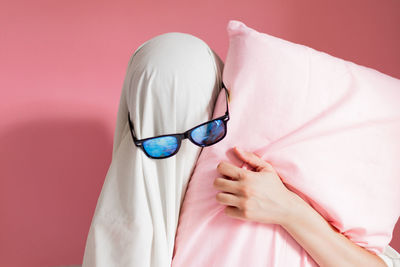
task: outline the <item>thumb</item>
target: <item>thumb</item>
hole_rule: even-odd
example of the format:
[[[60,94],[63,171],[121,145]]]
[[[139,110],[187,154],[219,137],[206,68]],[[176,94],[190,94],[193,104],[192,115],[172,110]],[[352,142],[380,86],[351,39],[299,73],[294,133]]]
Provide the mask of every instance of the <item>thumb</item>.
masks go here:
[[[237,147],[234,147],[235,154],[243,161],[252,167],[256,169],[257,172],[261,172],[266,171],[275,172],[275,171],[271,164],[260,158],[259,156],[252,152],[245,151]]]

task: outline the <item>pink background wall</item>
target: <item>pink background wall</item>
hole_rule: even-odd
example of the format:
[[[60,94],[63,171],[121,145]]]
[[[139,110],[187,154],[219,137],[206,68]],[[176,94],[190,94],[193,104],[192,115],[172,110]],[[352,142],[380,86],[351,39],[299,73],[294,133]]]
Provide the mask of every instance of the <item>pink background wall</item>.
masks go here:
[[[170,31],[188,32],[204,40],[225,60],[228,43],[225,27],[229,19],[237,19],[258,30],[295,42],[300,43],[345,59],[377,69],[400,79],[400,0],[349,0],[332,1],[310,0],[303,1],[293,0],[269,1],[265,0],[229,1],[214,0],[192,1],[132,1],[90,0],[74,1],[14,0],[2,3],[0,10],[0,246],[0,266],[50,266],[81,263],[87,234],[98,196],[111,160],[112,144],[119,97],[128,61],[131,55],[140,44],[153,36]],[[400,251],[400,230],[398,225],[391,245]]]

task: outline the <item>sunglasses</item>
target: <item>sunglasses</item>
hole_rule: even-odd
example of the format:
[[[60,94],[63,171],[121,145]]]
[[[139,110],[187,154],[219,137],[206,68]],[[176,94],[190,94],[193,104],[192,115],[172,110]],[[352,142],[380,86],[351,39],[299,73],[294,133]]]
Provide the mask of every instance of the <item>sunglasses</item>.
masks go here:
[[[201,147],[205,147],[210,146],[222,140],[226,136],[227,130],[227,122],[229,119],[229,111],[228,107],[229,93],[224,84],[222,84],[222,88],[225,90],[226,96],[226,111],[224,115],[209,121],[196,126],[183,133],[162,135],[138,140],[133,133],[134,131],[129,112],[128,113],[128,118],[131,135],[136,146],[142,149],[147,156],[154,159],[164,159],[175,155],[179,151],[182,140],[187,138],[194,144]]]

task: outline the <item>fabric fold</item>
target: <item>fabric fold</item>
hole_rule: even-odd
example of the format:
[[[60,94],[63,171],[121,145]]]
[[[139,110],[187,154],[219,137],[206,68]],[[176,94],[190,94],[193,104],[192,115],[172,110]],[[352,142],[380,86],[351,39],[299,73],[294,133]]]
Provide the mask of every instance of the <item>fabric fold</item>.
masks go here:
[[[252,29],[239,21],[230,21],[227,27],[229,46],[223,73],[223,82],[231,92],[230,121],[226,138],[201,154],[189,184],[182,207],[176,239],[173,267],[218,266],[240,267],[245,266],[261,267],[270,266],[318,266],[299,244],[278,225],[264,224],[231,218],[224,214],[222,205],[216,201],[217,190],[213,186],[213,182],[219,175],[215,168],[220,161],[228,161],[240,167],[244,164],[236,158],[230,148],[237,146],[245,150],[254,152],[272,165],[288,188],[298,194],[330,223],[353,242],[375,254],[382,254],[391,240],[394,227],[400,215],[400,138],[400,80],[363,66],[338,58],[303,45],[293,43]],[[219,112],[225,108],[222,99],[218,100],[214,111]]]
[[[179,152],[174,157],[158,160],[149,158],[133,143],[128,122],[128,111],[134,127],[136,138],[141,139],[164,134],[181,133],[211,118],[217,95],[221,89],[223,62],[208,46],[205,42],[194,36],[184,33],[173,32],[157,36],[142,44],[130,58],[123,85],[117,116],[113,147],[112,161],[108,170],[95,210],[87,238],[82,267],[131,267],[135,266],[146,267],[155,267],[170,266],[173,252],[175,235],[181,206],[188,182],[194,169],[198,157],[202,149],[186,139],[182,141]]]

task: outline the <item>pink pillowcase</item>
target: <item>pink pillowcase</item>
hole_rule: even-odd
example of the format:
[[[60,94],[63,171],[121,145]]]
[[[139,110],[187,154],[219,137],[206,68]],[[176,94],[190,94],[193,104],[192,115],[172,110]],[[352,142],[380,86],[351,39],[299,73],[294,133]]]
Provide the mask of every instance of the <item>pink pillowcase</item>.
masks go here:
[[[228,217],[223,212],[224,207],[214,199],[218,191],[213,188],[213,180],[219,176],[215,168],[221,160],[230,161],[241,167],[241,163],[229,148],[237,146],[254,152],[272,164],[288,188],[300,195],[335,227],[355,243],[375,253],[381,253],[391,240],[394,227],[400,212],[400,81],[375,70],[352,63],[302,45],[289,42],[254,30],[239,21],[230,21],[227,28],[230,40],[223,76],[224,83],[231,92],[230,112],[231,118],[228,124],[228,133],[224,140],[215,145],[204,149],[200,156],[188,187],[181,211],[172,266],[318,266],[281,226],[249,222]],[[215,108],[215,116],[225,111],[225,99],[222,90]]]

